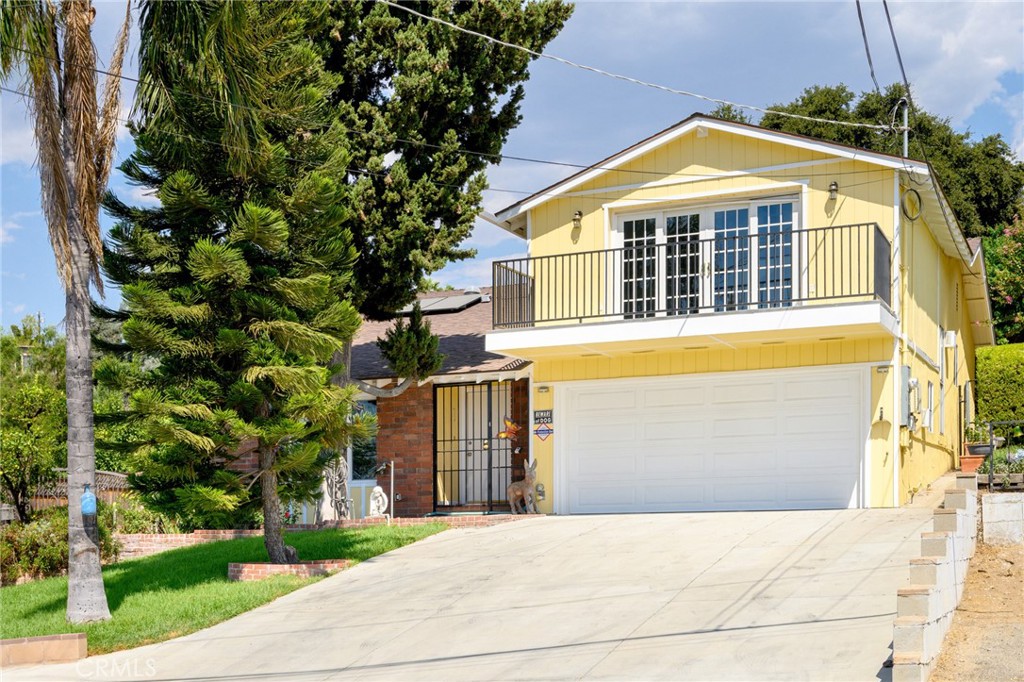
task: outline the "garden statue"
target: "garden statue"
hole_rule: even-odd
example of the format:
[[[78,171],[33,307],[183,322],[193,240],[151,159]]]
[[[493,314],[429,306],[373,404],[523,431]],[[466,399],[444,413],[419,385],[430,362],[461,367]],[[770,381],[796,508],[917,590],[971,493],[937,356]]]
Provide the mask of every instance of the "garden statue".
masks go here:
[[[507,489],[507,495],[512,514],[527,513],[538,513],[535,500],[536,468],[536,460],[526,466],[524,479],[510,484]],[[522,508],[519,504],[520,499],[522,500]]]
[[[386,516],[389,501],[381,486],[375,486],[370,496],[369,513],[369,517],[377,517]]]

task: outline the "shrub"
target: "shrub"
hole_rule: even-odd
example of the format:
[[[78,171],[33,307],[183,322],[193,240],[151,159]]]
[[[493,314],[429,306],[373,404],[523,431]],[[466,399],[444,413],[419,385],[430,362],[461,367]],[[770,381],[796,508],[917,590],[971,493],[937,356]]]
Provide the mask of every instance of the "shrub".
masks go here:
[[[979,421],[1005,421],[1024,420],[1024,344],[1011,344],[976,349],[977,365],[976,373]]]
[[[102,505],[99,510],[101,527],[110,528],[113,533],[177,533],[181,531],[178,523],[166,515],[150,510],[143,506],[136,496],[128,494],[109,504]]]
[[[36,513],[32,521],[28,523],[10,523],[0,533],[0,582],[5,585],[14,584],[20,577],[37,578],[61,575],[67,572],[68,556],[68,515],[66,507],[52,507]],[[108,562],[116,560],[120,550],[108,527],[100,522],[101,561]]]

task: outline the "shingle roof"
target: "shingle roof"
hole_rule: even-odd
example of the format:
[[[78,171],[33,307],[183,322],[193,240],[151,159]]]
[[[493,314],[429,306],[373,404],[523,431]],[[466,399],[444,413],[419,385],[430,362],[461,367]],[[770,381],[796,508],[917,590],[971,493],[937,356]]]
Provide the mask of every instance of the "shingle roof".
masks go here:
[[[485,347],[485,334],[492,329],[492,305],[490,298],[491,288],[480,288],[485,300],[458,312],[424,315],[424,320],[429,322],[432,332],[439,336],[439,350],[445,357],[443,364],[437,375],[463,374],[490,372],[513,371],[527,366],[529,362],[486,352]],[[352,355],[352,377],[364,380],[370,379],[393,378],[394,375],[381,355],[376,343],[395,322],[364,321],[353,342]],[[452,295],[459,292],[442,292],[421,293],[418,298],[422,300]]]

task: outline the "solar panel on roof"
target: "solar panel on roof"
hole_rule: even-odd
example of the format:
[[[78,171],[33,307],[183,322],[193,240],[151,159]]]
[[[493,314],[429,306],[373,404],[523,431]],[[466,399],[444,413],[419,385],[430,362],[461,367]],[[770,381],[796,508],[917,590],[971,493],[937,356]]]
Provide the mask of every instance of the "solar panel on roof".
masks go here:
[[[474,294],[463,294],[419,300],[422,312],[427,315],[433,314],[457,312],[465,309],[481,301],[483,296],[478,293]],[[398,315],[407,315],[411,314],[414,304],[410,304],[398,311]]]

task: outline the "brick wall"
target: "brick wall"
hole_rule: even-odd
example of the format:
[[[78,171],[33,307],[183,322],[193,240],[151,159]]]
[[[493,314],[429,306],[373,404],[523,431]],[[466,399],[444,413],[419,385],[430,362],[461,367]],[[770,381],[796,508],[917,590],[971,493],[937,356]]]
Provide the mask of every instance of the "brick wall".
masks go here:
[[[257,449],[258,445],[258,439],[254,438],[249,438],[242,441],[237,449],[229,454],[230,459],[225,466],[226,469],[237,473],[246,474],[258,470],[259,466],[259,462]]]
[[[228,563],[228,580],[233,581],[256,581],[275,575],[293,575],[305,578],[315,576],[327,575],[346,568],[352,563],[348,560],[318,560],[287,564],[273,564],[265,562],[243,563]]]
[[[395,468],[394,497],[401,496],[402,500],[393,500],[393,515],[397,517],[421,516],[433,512],[433,477],[434,473],[433,450],[433,384],[429,383],[422,386],[413,386],[394,398],[382,398],[377,400],[378,437],[377,442],[379,462],[394,460]],[[378,484],[390,495],[390,470],[378,477]]]
[[[171,534],[115,534],[115,538],[122,543],[121,560],[139,558],[182,547],[187,547],[210,542],[250,537],[263,537],[262,529],[241,530],[196,530],[191,533]],[[523,515],[496,514],[490,515],[416,517],[393,518],[390,524],[403,527],[435,523],[443,523],[451,528],[484,527],[515,520],[521,520],[534,517]],[[331,529],[355,529],[387,524],[387,519],[383,517],[330,521],[320,524],[300,524],[285,526],[286,532]]]
[[[122,544],[120,559],[124,560],[148,556],[172,549],[197,545],[209,542],[247,537],[262,536],[262,528],[253,530],[196,530],[191,533],[169,534],[115,534],[115,538]]]

